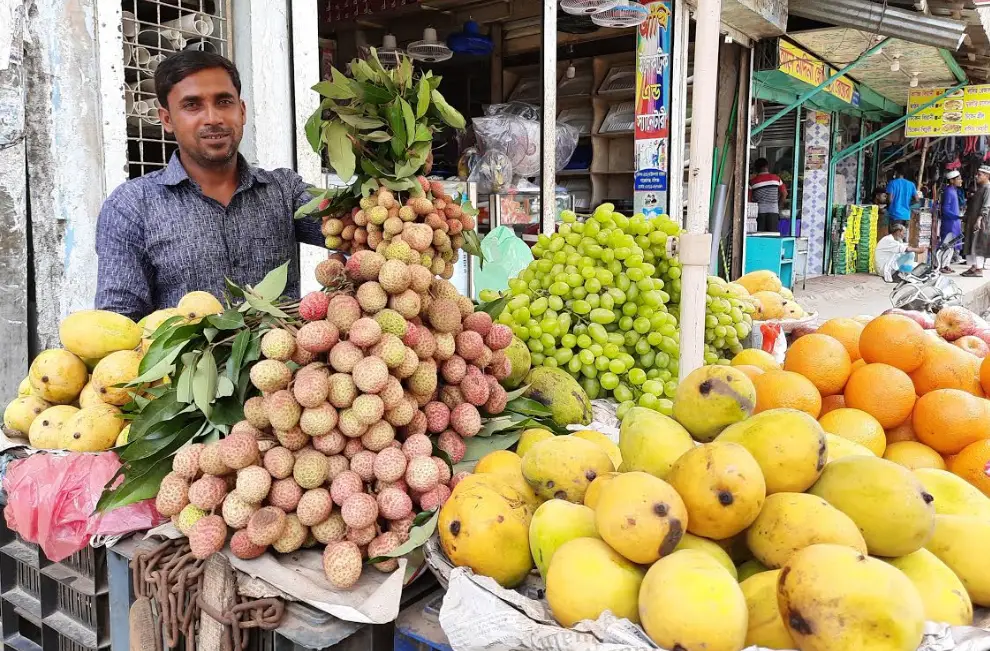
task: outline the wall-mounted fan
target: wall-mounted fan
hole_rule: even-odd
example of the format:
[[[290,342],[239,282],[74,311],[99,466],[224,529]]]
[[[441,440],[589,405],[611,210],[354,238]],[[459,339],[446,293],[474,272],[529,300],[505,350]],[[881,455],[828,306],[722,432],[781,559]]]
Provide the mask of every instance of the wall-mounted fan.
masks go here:
[[[602,12],[611,9],[619,4],[619,0],[561,0],[560,5],[561,9],[565,12],[572,15],[590,15]]]
[[[616,6],[603,12],[592,14],[591,19],[594,24],[602,27],[619,28],[635,27],[645,22],[649,14],[648,9],[637,2],[628,0],[620,0]]]
[[[458,54],[464,54],[481,56],[491,54],[494,48],[492,40],[487,36],[481,33],[479,24],[471,19],[465,23],[462,31],[450,35],[447,40],[447,44],[451,51]]]
[[[437,33],[435,29],[429,27],[424,30],[423,39],[412,43],[407,46],[406,50],[409,57],[415,60],[428,63],[434,63],[444,61],[450,59],[453,55],[452,50],[445,44],[437,40]]]
[[[581,16],[565,13],[562,8],[558,8],[557,17],[557,21],[558,31],[577,35],[591,33],[597,31],[599,27],[594,24],[584,15]]]
[[[383,66],[387,68],[395,68],[399,66],[402,57],[405,53],[403,50],[397,47],[396,37],[391,34],[384,34],[382,47],[376,50],[379,59]]]

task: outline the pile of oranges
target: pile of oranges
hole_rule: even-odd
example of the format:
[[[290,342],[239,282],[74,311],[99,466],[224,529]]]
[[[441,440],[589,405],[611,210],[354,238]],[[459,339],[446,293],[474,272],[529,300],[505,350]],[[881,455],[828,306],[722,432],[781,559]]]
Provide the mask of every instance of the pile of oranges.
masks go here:
[[[990,399],[990,356],[982,360],[947,342],[907,317],[890,313],[864,323],[854,319],[838,318],[827,321],[814,333],[798,338],[788,350],[782,368],[769,353],[751,349],[740,352],[731,362],[751,378],[758,392],[755,412],[784,407],[802,410],[815,417],[826,431],[861,444],[879,456],[911,468],[934,468],[946,470],[964,478],[990,497]]]

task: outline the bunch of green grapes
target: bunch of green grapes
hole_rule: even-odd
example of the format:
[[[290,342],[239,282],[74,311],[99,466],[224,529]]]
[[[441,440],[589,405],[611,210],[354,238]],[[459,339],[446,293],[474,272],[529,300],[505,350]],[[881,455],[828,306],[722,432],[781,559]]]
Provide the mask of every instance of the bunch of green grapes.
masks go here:
[[[752,328],[752,314],[756,311],[756,307],[744,289],[717,276],[709,276],[707,286],[705,328],[705,347],[704,360],[705,364],[728,364],[731,358],[743,349],[742,341],[748,337]]]

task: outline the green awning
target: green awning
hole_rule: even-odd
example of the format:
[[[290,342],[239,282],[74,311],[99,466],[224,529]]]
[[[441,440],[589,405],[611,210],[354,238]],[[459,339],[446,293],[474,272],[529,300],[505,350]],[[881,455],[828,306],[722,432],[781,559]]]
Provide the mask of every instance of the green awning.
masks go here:
[[[817,110],[868,117],[875,120],[891,117],[899,117],[905,113],[902,107],[862,84],[856,84],[856,97],[853,103],[848,103],[824,91],[820,92],[806,102],[806,106]],[[780,70],[755,71],[754,96],[762,100],[787,105],[793,103],[800,95],[815,87]]]

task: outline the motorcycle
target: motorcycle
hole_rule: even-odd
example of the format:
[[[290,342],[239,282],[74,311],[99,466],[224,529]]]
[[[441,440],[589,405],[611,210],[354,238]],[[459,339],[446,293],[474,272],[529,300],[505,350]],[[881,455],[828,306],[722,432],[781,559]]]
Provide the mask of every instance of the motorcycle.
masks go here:
[[[961,235],[946,240],[936,249],[928,263],[919,263],[909,272],[894,272],[894,279],[897,284],[891,292],[891,303],[894,308],[926,312],[935,314],[947,305],[958,305],[963,293],[956,283],[942,273],[942,269],[948,266],[952,259],[956,245],[963,239]]]

